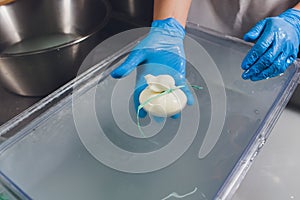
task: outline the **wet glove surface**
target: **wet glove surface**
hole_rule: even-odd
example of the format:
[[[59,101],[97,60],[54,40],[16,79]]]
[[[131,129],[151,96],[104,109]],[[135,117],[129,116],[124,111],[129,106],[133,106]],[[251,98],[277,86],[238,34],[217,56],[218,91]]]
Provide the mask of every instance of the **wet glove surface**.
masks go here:
[[[246,71],[242,75],[242,79],[249,79],[253,81],[261,80],[277,76],[283,73],[291,63],[292,64],[297,57],[299,47],[300,35],[300,11],[295,9],[290,9],[276,17],[267,18],[257,23],[249,32],[245,34],[244,39],[247,41],[252,42],[256,41],[256,43],[248,53],[242,63],[242,69]]]
[[[121,78],[126,76],[132,72],[137,67],[136,87],[134,93],[134,102],[136,111],[139,105],[139,98],[140,94],[147,86],[144,76],[148,74],[151,74],[155,76],[163,74],[171,75],[174,79],[177,86],[185,85],[186,87],[181,88],[187,97],[187,104],[189,105],[193,104],[194,99],[189,89],[186,85],[185,72],[186,65],[185,56],[183,45],[183,40],[185,36],[185,30],[176,20],[172,18],[161,20],[156,20],[152,22],[151,29],[148,34],[130,53],[126,60],[121,65],[111,72],[111,76],[115,78]],[[145,117],[147,113],[144,109],[141,109],[139,113],[139,117]],[[177,118],[179,114],[173,116],[173,118]]]

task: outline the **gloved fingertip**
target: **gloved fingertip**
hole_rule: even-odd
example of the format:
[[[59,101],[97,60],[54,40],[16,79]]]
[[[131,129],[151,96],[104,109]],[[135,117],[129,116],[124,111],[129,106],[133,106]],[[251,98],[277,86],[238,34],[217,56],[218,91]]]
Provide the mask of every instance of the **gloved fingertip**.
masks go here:
[[[251,51],[249,51],[247,55],[245,57],[242,62],[241,67],[243,70],[248,70],[252,65],[251,61],[250,63],[251,57]]]
[[[178,113],[172,116],[170,117],[173,119],[178,119],[181,115],[182,114]]]
[[[249,79],[250,78],[251,80],[251,77],[255,76],[261,72],[257,69],[258,68],[253,67],[247,70],[242,74],[242,78],[247,79]]]
[[[113,71],[110,73],[111,77],[116,78],[117,79],[122,77],[122,75],[114,70],[115,71]]]
[[[194,99],[193,95],[191,95],[187,97],[187,105],[189,105],[189,106],[194,104]]]
[[[191,90],[186,89],[188,90],[184,90],[184,92],[187,98],[187,105],[193,105],[194,103],[194,99],[193,94],[189,91]]]
[[[246,60],[246,59],[242,62],[241,67],[243,70],[248,70],[250,66]]]
[[[145,54],[143,51],[134,51],[132,52],[131,52],[125,61],[119,66],[110,73],[110,75],[114,78],[120,78],[124,77],[128,75],[144,60]]]
[[[248,42],[250,42],[255,41],[256,37],[255,37],[254,33],[250,32],[252,33],[249,32],[247,33],[243,36],[243,39]]]
[[[251,31],[245,34],[243,38],[245,41],[249,42],[253,42],[258,39],[258,38],[260,34],[260,32],[254,30],[252,31]]]
[[[267,20],[263,20],[259,22],[244,35],[243,39],[248,42],[255,42],[253,41],[257,40],[261,33],[265,25],[266,21]]]
[[[139,112],[139,117],[141,118],[145,118],[147,116],[147,112],[143,109],[140,109]]]
[[[128,70],[125,70],[127,63],[122,63],[120,66],[113,70],[110,74],[113,78],[121,78],[127,75],[128,75],[129,71],[128,73]]]
[[[248,80],[248,77],[243,74],[241,75],[242,79],[247,80]]]
[[[248,80],[250,77],[249,72],[248,74],[249,70],[248,70],[244,72],[243,72],[241,76],[244,80]]]

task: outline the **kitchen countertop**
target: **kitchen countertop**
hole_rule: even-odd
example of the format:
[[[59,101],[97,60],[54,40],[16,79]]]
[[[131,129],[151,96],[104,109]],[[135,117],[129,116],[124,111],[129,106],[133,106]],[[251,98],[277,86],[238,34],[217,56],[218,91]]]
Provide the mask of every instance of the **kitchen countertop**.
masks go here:
[[[300,161],[299,157],[300,147],[299,143],[300,139],[299,130],[300,112],[291,109],[291,107],[287,107],[284,111],[269,137],[265,145],[254,161],[254,162],[234,196],[233,200],[289,200],[300,199],[300,192],[299,188],[300,182]]]
[[[0,118],[0,125],[4,124],[6,122],[10,119],[17,115],[32,105],[37,102],[42,98],[40,97],[25,97],[14,94],[8,91],[1,86],[0,87],[0,97],[1,101]]]

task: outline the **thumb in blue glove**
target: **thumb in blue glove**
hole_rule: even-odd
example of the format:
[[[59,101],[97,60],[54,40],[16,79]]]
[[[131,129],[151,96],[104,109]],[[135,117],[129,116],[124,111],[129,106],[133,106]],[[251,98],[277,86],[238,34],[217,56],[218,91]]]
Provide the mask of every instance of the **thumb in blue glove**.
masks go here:
[[[247,54],[242,63],[242,68],[246,71],[242,74],[242,78],[256,81],[277,76],[284,72],[290,64],[292,64],[297,57],[299,47],[300,35],[300,11],[295,9],[289,9],[277,17],[267,18],[257,23],[249,32],[245,34],[244,39],[247,41],[252,42],[256,41],[256,43]]]
[[[121,78],[126,76],[132,72],[137,67],[136,87],[134,93],[134,104],[137,111],[139,104],[139,98],[140,94],[147,86],[144,76],[148,74],[151,74],[155,76],[166,74],[173,77],[177,86],[186,86],[181,88],[187,97],[187,104],[192,105],[194,100],[191,92],[186,84],[185,71],[186,64],[183,44],[183,40],[185,36],[185,30],[174,18],[168,18],[163,20],[156,20],[152,22],[151,29],[146,38],[141,41],[131,52],[125,61],[117,68],[111,72],[111,76],[115,78]],[[147,113],[143,108],[139,112],[139,117],[145,117]],[[175,114],[172,118],[177,118],[180,114]]]

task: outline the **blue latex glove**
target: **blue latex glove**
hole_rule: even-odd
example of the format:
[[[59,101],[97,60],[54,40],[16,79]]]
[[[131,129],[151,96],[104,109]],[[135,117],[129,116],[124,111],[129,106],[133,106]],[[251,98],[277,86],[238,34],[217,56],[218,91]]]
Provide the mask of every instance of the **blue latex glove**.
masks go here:
[[[156,20],[152,22],[151,29],[148,34],[131,52],[125,61],[117,68],[111,72],[111,76],[115,78],[121,78],[126,76],[137,67],[136,87],[134,93],[134,102],[136,111],[139,105],[139,98],[140,94],[145,88],[147,85],[144,75],[151,74],[155,76],[163,74],[171,75],[175,80],[176,86],[186,85],[185,72],[186,63],[183,45],[183,40],[185,36],[185,30],[176,20],[172,18],[161,20]],[[193,97],[188,87],[187,86],[180,89],[187,95],[187,104],[189,105],[193,104]],[[139,117],[145,117],[147,113],[142,108],[139,113]],[[173,118],[177,118],[180,114],[176,114]]]
[[[244,37],[245,40],[251,42],[257,41],[256,43],[248,53],[242,63],[242,68],[246,71],[242,74],[242,78],[247,79],[251,79],[252,81],[256,81],[277,76],[284,72],[290,64],[292,64],[297,57],[300,38],[300,11],[295,9],[289,9],[277,17],[267,18],[257,23]]]

